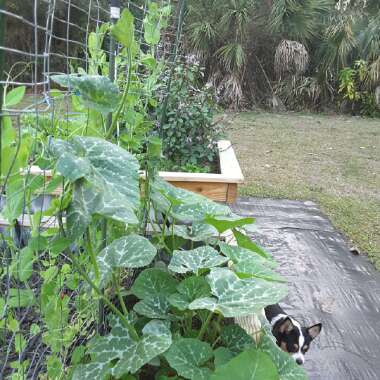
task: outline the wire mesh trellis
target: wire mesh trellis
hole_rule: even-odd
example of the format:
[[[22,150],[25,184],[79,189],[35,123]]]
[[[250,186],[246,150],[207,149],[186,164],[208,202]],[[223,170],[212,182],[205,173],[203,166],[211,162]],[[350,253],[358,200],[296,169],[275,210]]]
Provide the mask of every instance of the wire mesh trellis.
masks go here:
[[[125,78],[129,68],[125,61],[117,61],[121,49],[105,31],[105,26],[119,19],[119,1],[95,0],[50,0],[10,1],[0,0],[0,149],[1,153],[0,172],[1,177],[0,228],[2,242],[0,256],[0,379],[42,379],[65,378],[61,369],[76,363],[81,354],[81,343],[86,342],[96,329],[96,319],[79,317],[93,313],[91,298],[78,297],[81,285],[77,273],[70,270],[70,261],[64,252],[67,247],[52,244],[46,249],[48,232],[58,230],[59,224],[55,217],[42,216],[60,193],[60,202],[64,202],[64,188],[51,185],[49,174],[43,168],[43,159],[38,162],[43,169],[35,170],[35,160],[43,147],[36,132],[42,129],[56,128],[56,123],[61,122],[68,127],[61,132],[65,137],[70,137],[69,125],[76,112],[75,107],[68,101],[71,90],[57,92],[57,85],[52,82],[51,75],[61,73],[87,73],[108,75],[112,80]],[[166,71],[161,79],[158,98],[165,102],[170,90],[170,72],[178,56],[185,1],[159,0],[160,7],[171,5],[171,14],[162,32],[160,41],[153,53],[158,60],[165,62]],[[134,16],[136,38],[142,51],[151,49],[144,41],[144,21],[149,13],[149,0],[121,2],[121,10],[128,8]],[[137,81],[145,81],[145,70],[137,70]],[[19,163],[22,167],[22,180],[13,172]],[[5,199],[11,190],[13,199],[12,204]],[[28,141],[28,153],[23,151],[24,142]]]

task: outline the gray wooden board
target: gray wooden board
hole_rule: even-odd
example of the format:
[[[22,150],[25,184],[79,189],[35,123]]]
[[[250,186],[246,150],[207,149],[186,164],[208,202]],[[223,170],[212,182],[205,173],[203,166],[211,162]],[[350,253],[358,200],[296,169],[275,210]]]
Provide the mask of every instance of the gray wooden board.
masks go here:
[[[251,235],[273,254],[279,263],[279,272],[289,279],[289,294],[282,304],[283,308],[297,319],[308,324],[323,322],[323,330],[307,355],[305,367],[311,380],[380,380],[380,275],[366,257],[352,255],[346,239],[336,230],[313,202],[305,202],[240,198],[234,207],[234,211],[243,216],[256,216],[257,231]]]

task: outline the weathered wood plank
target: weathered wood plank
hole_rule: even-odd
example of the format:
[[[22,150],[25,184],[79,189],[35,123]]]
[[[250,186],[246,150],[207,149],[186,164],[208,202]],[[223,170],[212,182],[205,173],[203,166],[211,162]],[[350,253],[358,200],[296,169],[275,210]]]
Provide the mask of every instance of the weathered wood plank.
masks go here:
[[[237,185],[244,181],[244,177],[242,173],[237,159],[231,143],[227,140],[222,140],[218,142],[220,168],[221,174],[211,173],[196,173],[174,172],[159,172],[159,176],[173,185],[177,187],[192,191],[205,196],[212,200],[221,202],[234,203],[237,198]],[[42,175],[46,177],[47,181],[52,177],[53,173],[49,170],[43,170],[36,166],[32,166],[25,174],[34,175]],[[58,196],[62,193],[62,189],[58,188],[50,194]],[[145,174],[142,170],[139,175],[144,178]]]
[[[218,143],[219,152],[220,168],[222,177],[229,179],[234,179],[227,182],[231,183],[244,183],[244,177],[242,172],[231,142],[227,140],[220,140]]]
[[[224,183],[214,182],[192,182],[174,181],[176,182],[168,181],[173,185],[177,187],[191,191],[204,196],[215,201],[226,202],[227,200],[228,184]]]

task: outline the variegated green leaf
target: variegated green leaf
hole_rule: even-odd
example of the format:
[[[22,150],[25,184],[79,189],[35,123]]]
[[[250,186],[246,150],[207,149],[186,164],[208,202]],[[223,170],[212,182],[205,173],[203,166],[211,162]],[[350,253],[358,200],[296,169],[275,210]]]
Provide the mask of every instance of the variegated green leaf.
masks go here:
[[[210,369],[204,366],[213,356],[213,352],[209,344],[196,339],[188,338],[181,338],[174,342],[168,351],[164,354],[170,366],[176,370],[179,375],[187,379],[196,380],[207,380],[211,374]]]
[[[240,354],[231,360],[226,364],[215,369],[215,373],[210,378],[210,380],[224,380],[228,379],[239,380],[277,380],[279,379],[277,371],[275,366],[267,354],[257,349],[251,349]]]
[[[206,278],[211,287],[211,291],[214,297],[210,297],[200,298],[192,302],[189,306],[190,309],[206,309],[220,312],[226,317],[236,317],[248,315],[256,313],[266,306],[280,301],[287,293],[287,288],[282,284],[263,280],[258,278],[240,279],[235,273],[228,269],[224,268],[214,268]]]
[[[75,156],[68,153],[64,153],[59,159],[56,167],[58,172],[62,174],[65,178],[72,182],[76,181],[77,179],[82,178],[89,174],[91,170],[91,167],[87,159]]]
[[[170,310],[170,304],[166,295],[156,295],[144,299],[138,302],[134,307],[134,311],[141,315],[151,318],[162,319],[170,319],[169,308]]]
[[[110,374],[118,378],[129,373],[134,373],[157,356],[166,351],[170,346],[172,342],[171,333],[168,324],[161,321],[152,320],[142,330],[143,336],[137,341],[133,340],[129,335],[127,329],[122,326],[119,322],[115,324],[108,336],[98,336],[92,339],[89,344],[88,349],[92,359],[90,363],[79,366],[74,373],[74,379],[88,380],[101,379],[105,379]],[[111,363],[115,365],[109,369]]]
[[[61,86],[66,87],[79,92],[84,104],[88,107],[105,114],[112,112],[116,109],[119,101],[119,91],[116,85],[107,77],[96,75],[87,75],[79,76],[76,74],[64,74],[60,75],[55,75],[51,76],[52,80]]]
[[[139,165],[137,159],[131,154],[122,148],[116,145],[102,139],[91,137],[74,137],[73,142],[78,153],[82,152],[90,162],[92,169],[93,177],[85,177],[96,186],[102,183],[102,187],[106,187],[108,195],[119,200],[119,204],[129,204],[136,208],[139,204],[140,193],[139,188],[139,173],[138,175]]]
[[[133,294],[140,299],[145,299],[149,298],[153,296],[162,295],[167,296],[175,292],[178,284],[176,279],[169,274],[169,273],[159,269],[154,268],[150,268],[144,270],[137,278],[134,283],[131,289],[132,294]]]
[[[203,246],[193,250],[185,251],[180,251],[178,250],[174,251],[173,256],[168,267],[172,271],[178,273],[183,273],[192,272],[197,273],[201,269],[211,268],[216,267],[223,264],[229,260],[227,258],[221,255],[213,248],[209,246]]]
[[[177,206],[173,207],[171,213],[176,219],[186,221],[202,221],[208,215],[223,215],[226,213],[230,212],[229,208],[225,206],[206,200],[208,201],[204,201],[195,203],[188,204],[184,204]]]
[[[229,257],[233,264],[232,269],[237,273],[239,277],[244,278],[255,277],[262,278],[269,281],[274,281],[287,283],[286,279],[281,276],[268,267],[275,265],[275,262],[270,260],[266,260],[251,251],[245,249],[237,246],[230,246],[224,243],[220,243],[220,246],[223,253]]]
[[[228,244],[220,241],[218,244],[220,248],[222,253],[229,258],[234,261],[238,260],[241,261],[243,260],[245,256],[252,257],[254,258],[255,262],[259,263],[260,265],[270,267],[268,268],[275,269],[279,264],[274,260],[270,258],[265,258],[252,251],[242,247]]]
[[[72,380],[92,380],[96,379],[100,380],[104,380],[109,378],[110,367],[109,363],[105,362],[94,362],[96,363],[91,363],[77,366],[75,370],[73,375]]]
[[[174,225],[174,235],[181,237],[187,240],[196,241],[194,242],[205,241],[214,238],[218,237],[218,231],[213,226],[201,223],[194,222],[191,226],[183,225]],[[168,231],[168,234],[171,233],[171,231]]]
[[[224,327],[221,333],[220,337],[223,344],[232,351],[237,353],[241,352],[249,347],[254,347],[255,343],[253,339],[243,328],[236,324],[232,324]]]
[[[191,302],[198,298],[202,297],[206,297],[211,294],[211,290],[209,285],[203,277],[194,276],[184,279],[177,287],[177,292],[170,295],[169,298],[169,303],[180,310],[186,310]]]
[[[172,343],[172,339],[169,325],[161,321],[153,320],[146,325],[142,331],[143,332],[143,336],[139,342],[135,342],[129,349],[124,350],[124,355],[112,370],[112,374],[118,378],[127,373],[134,373],[144,365],[148,363],[154,358],[168,350]]]
[[[131,154],[116,145],[101,139],[89,137],[76,137],[70,142],[59,140],[51,140],[51,151],[58,158],[57,169],[67,178],[75,181],[73,201],[68,213],[67,221],[69,233],[73,236],[79,236],[90,222],[92,214],[98,214],[125,223],[138,223],[134,211],[138,208],[140,193],[139,189],[138,162]]]
[[[148,239],[138,235],[133,234],[131,235],[125,236],[114,241],[108,246],[100,252],[97,258],[100,276],[100,285],[102,288],[107,285],[108,282],[111,278],[112,273],[115,268],[138,268],[148,266],[153,260],[157,253],[156,247],[152,245]]]
[[[154,181],[152,185],[152,199],[157,209],[172,216],[176,219],[184,221],[197,222],[202,222],[207,215],[218,216],[232,215],[231,209],[227,206],[213,202],[203,196],[183,189],[177,188],[159,178]]]

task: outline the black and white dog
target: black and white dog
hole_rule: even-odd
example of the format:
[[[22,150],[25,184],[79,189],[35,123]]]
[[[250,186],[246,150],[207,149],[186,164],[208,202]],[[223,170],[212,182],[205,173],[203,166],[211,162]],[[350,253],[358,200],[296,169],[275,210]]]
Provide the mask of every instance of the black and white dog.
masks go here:
[[[275,305],[271,305],[265,308],[265,315],[267,319],[271,324],[272,332],[277,341],[277,345],[284,351],[289,353],[293,357],[297,364],[302,365],[305,361],[305,355],[309,348],[312,341],[321,333],[322,326],[321,322],[310,327],[303,327],[300,323],[290,316],[286,314],[278,304]]]

